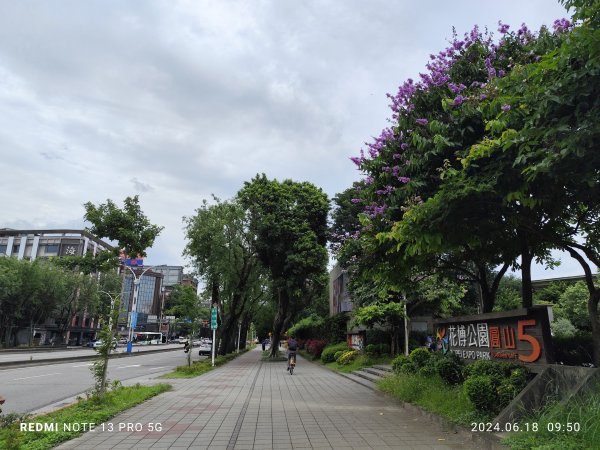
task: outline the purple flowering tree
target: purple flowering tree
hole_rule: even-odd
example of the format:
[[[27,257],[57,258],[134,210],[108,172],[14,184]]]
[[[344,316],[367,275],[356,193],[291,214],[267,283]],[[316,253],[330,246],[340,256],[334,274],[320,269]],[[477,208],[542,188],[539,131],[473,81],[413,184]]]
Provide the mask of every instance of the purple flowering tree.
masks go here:
[[[409,284],[414,271],[447,271],[466,280],[476,281],[481,286],[483,311],[491,310],[500,279],[510,265],[522,267],[526,305],[531,299],[529,267],[533,258],[548,260],[548,249],[527,227],[543,225],[544,216],[506,196],[518,188],[523,178],[508,158],[485,162],[485,144],[504,123],[513,109],[510,98],[501,95],[498,88],[500,81],[512,72],[537,61],[560,44],[568,27],[564,21],[561,26],[553,30],[543,29],[534,34],[524,25],[514,32],[505,24],[499,23],[499,40],[476,27],[462,38],[455,35],[450,46],[431,58],[426,73],[420,74],[419,81],[406,80],[395,95],[389,95],[393,126],[384,130],[354,161],[367,177],[357,200],[364,206],[360,244],[362,251],[354,254],[357,259],[354,268],[357,279],[371,279],[376,275],[389,281],[388,288]],[[490,275],[494,267],[501,267],[495,277]],[[473,164],[474,159],[488,163],[484,165]],[[492,111],[495,120],[487,120]],[[504,97],[501,105],[495,100]]]

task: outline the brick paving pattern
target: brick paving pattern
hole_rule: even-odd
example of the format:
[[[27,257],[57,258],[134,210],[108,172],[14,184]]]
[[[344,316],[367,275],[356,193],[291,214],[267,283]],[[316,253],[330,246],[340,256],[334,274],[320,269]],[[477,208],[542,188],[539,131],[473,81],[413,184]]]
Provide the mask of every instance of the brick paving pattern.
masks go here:
[[[78,438],[61,445],[58,449],[117,449],[294,449],[298,448],[317,449],[466,449],[477,448],[465,435],[443,430],[441,426],[428,421],[425,416],[407,411],[401,405],[370,389],[319,366],[298,358],[296,370],[292,376],[286,373],[286,362],[260,362],[261,353],[258,348],[215,370],[194,379],[168,380],[175,388],[171,391],[160,395],[117,416],[112,420]],[[161,425],[162,430],[148,431],[149,423]]]

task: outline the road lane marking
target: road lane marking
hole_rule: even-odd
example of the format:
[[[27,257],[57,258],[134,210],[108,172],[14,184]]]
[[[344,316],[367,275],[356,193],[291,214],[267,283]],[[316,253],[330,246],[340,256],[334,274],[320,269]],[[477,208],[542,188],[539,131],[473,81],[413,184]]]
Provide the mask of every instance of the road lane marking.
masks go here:
[[[13,379],[13,381],[29,379],[34,378],[49,376],[60,374],[62,373],[52,373],[50,374],[39,375],[35,376],[25,377]]]
[[[79,367],[83,367],[92,366],[93,364],[94,363],[90,363],[86,364],[76,365],[70,366],[74,368]]]
[[[119,366],[115,367],[118,369],[134,367],[141,367],[141,364],[137,364],[137,365]]]

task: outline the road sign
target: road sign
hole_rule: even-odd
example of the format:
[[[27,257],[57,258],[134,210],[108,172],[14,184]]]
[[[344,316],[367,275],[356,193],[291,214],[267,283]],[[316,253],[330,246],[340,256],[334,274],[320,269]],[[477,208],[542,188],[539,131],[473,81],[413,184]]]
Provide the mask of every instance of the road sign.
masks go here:
[[[131,312],[131,322],[130,327],[134,330],[137,325],[137,312]]]
[[[217,308],[213,307],[211,310],[211,329],[215,330],[216,328],[217,330]]]
[[[134,259],[128,258],[124,260],[125,265],[128,266],[132,266],[141,267],[145,264],[143,264],[143,259],[137,258]]]

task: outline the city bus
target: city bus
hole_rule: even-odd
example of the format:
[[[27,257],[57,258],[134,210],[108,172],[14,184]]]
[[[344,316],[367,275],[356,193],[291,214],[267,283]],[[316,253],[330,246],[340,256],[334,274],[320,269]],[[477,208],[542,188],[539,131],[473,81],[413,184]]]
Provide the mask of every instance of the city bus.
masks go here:
[[[161,332],[134,332],[134,342],[139,345],[150,345],[161,344],[163,341],[163,336]]]

